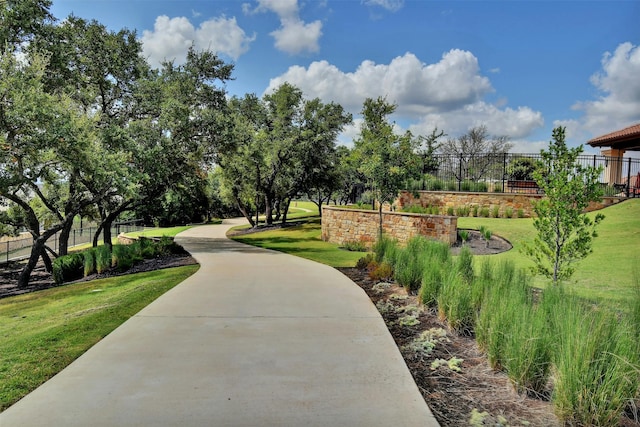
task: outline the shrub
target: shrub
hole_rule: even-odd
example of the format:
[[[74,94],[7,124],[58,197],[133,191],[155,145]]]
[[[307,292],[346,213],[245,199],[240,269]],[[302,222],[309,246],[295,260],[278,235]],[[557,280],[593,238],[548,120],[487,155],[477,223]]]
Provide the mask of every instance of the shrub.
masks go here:
[[[457,188],[457,183],[454,181],[448,181],[446,184],[447,190],[450,191],[457,191],[458,187]]]
[[[463,206],[461,207],[457,207],[456,210],[456,216],[461,217],[467,217],[469,214],[471,210],[468,206]]]
[[[425,261],[424,255],[429,242],[424,236],[415,236],[408,241],[406,248],[398,249],[395,256],[394,269],[394,279],[409,292],[414,293],[419,290],[421,285]]]
[[[465,180],[461,182],[460,187],[460,191],[468,192],[473,191],[473,190],[475,186],[473,182],[468,180]]]
[[[566,424],[580,425],[617,426],[621,415],[629,401],[637,396],[640,385],[638,370],[640,348],[635,333],[628,322],[619,320],[617,316],[603,309],[595,309],[586,306],[574,296],[565,294],[562,298],[555,297],[550,299],[552,306],[546,309],[552,313],[552,327],[557,333],[557,340],[554,344],[554,387],[552,398],[557,414]]]
[[[357,262],[355,267],[358,269],[363,270],[368,268],[370,264],[374,261],[374,255],[371,253],[369,253],[365,256],[360,258]]]
[[[419,293],[419,299],[422,304],[432,307],[436,305],[438,295],[442,285],[444,270],[443,265],[435,262],[426,262],[422,275],[421,285]]]
[[[492,209],[492,217],[497,218],[499,218],[499,211],[500,207],[498,206],[494,206]]]
[[[479,192],[488,192],[488,186],[486,182],[476,182],[474,186],[474,191]]]
[[[509,207],[506,207],[504,214],[504,217],[507,218],[512,218],[513,216],[513,208]]]
[[[477,217],[478,215],[478,209],[479,209],[477,205],[474,205],[471,210],[471,213],[473,217]]]
[[[356,252],[366,252],[367,248],[364,242],[360,241],[353,240],[351,241],[344,242],[343,246],[345,250]]]
[[[506,327],[511,321],[515,310],[528,304],[530,300],[530,293],[528,285],[528,279],[525,273],[521,271],[517,272],[513,263],[509,261],[503,261],[494,266],[487,261],[482,266],[478,285],[483,287],[483,297],[475,325],[476,339],[480,347],[486,354],[491,367],[495,369],[501,369],[504,363]]]
[[[452,207],[447,207],[447,215],[450,216],[454,216],[454,208]]]
[[[521,301],[515,301],[510,308],[512,318],[504,327],[504,353],[502,358],[506,372],[518,392],[524,392],[541,396],[545,390],[549,377],[551,365],[551,332],[548,327],[547,319],[543,309]]]
[[[457,271],[465,281],[468,285],[472,283],[474,277],[473,256],[471,250],[467,247],[463,247],[460,252],[455,265]]]
[[[515,180],[533,180],[533,173],[538,166],[539,162],[532,158],[522,157],[512,159],[506,169],[508,175],[510,179]]]
[[[519,218],[523,218],[525,217],[524,210],[520,208],[521,209],[518,209],[517,213],[517,217]]]
[[[462,241],[462,245],[464,246],[464,244],[468,241],[470,236],[468,231],[466,230],[459,230],[458,233],[459,236]]]
[[[391,265],[393,265],[394,261],[395,253],[398,247],[397,243],[398,242],[384,235],[379,239],[377,240],[373,247],[373,251],[375,255],[375,261],[379,263],[385,261]]]
[[[393,277],[393,268],[388,262],[383,262],[379,264],[374,261],[374,268],[369,272],[369,276],[372,280],[381,281],[391,281]]]
[[[441,320],[446,320],[451,328],[458,333],[469,333],[473,330],[474,318],[474,312],[472,302],[471,287],[457,270],[453,269],[446,273],[440,290],[437,297],[438,315]]]
[[[487,207],[483,207],[480,209],[479,216],[482,217],[488,218],[489,216],[489,208]]]
[[[97,273],[100,274],[107,270],[111,265],[111,252],[109,246],[105,245],[95,247],[96,269]]]
[[[83,260],[83,272],[85,277],[90,275],[96,272],[95,248],[91,248],[82,252]]]
[[[84,264],[83,257],[80,253],[72,253],[67,255],[61,256],[55,259],[52,264],[53,270],[52,274],[56,284],[60,284],[78,279],[82,277]]]
[[[446,187],[442,180],[436,179],[434,179],[427,182],[427,188],[433,191],[439,191]]]

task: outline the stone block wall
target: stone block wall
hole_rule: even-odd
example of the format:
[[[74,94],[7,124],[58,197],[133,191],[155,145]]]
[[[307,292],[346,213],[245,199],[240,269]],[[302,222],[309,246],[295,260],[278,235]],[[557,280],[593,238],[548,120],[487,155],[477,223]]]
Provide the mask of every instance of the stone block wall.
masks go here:
[[[379,227],[379,216],[377,211],[349,209],[332,206],[322,206],[322,240],[341,245],[347,242],[356,241],[363,242],[370,248],[377,238]],[[383,231],[389,236],[398,240],[401,244],[405,243],[412,237],[419,234],[434,239],[439,240],[451,245],[457,240],[457,218],[449,216],[415,214],[383,211]]]
[[[419,191],[417,192],[401,192],[395,203],[396,208],[400,210],[407,206],[418,205],[423,207],[436,206],[440,208],[443,213],[450,207],[454,209],[466,206],[472,208],[476,206],[480,208],[487,207],[492,214],[494,207],[498,207],[499,217],[504,217],[509,207],[516,218],[520,209],[524,217],[534,217],[533,205],[535,201],[541,199],[544,195],[519,193],[457,192],[427,191]],[[600,209],[618,203],[624,199],[616,197],[606,197],[599,203],[592,203],[586,211],[591,211]]]

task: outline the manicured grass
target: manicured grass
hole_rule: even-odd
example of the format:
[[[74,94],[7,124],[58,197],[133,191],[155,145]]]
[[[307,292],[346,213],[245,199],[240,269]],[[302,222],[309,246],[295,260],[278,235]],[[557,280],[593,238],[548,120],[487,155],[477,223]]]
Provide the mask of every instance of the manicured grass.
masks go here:
[[[364,252],[351,252],[340,248],[335,244],[328,243],[321,240],[321,226],[320,219],[316,218],[297,226],[238,236],[231,236],[234,240],[256,246],[281,251],[325,264],[334,267],[353,267],[359,258],[364,257]]]
[[[0,411],[5,409],[57,373],[117,327],[161,295],[197,271],[200,266],[194,265],[98,280],[69,285],[0,300]]]
[[[640,199],[632,199],[599,211],[605,215],[605,219],[598,228],[598,237],[594,240],[593,253],[577,264],[576,271],[570,281],[570,285],[579,296],[599,301],[608,301],[616,305],[624,306],[634,295],[633,267],[640,262],[640,252],[638,252],[638,241],[640,241]],[[458,218],[458,227],[477,229],[483,224],[495,234],[507,239],[514,245],[514,249],[505,253],[488,256],[494,259],[504,259],[513,261],[518,268],[527,268],[533,266],[533,262],[520,251],[524,240],[533,240],[536,233],[532,219],[466,218]],[[545,287],[549,281],[541,277],[535,277],[534,286]]]
[[[175,227],[170,227],[162,228],[164,227],[152,228],[145,228],[145,230],[136,232],[126,233],[127,236],[134,237],[139,237],[141,236],[150,238],[153,237],[164,237],[162,236],[174,237],[181,232],[192,228],[192,226],[177,226]]]

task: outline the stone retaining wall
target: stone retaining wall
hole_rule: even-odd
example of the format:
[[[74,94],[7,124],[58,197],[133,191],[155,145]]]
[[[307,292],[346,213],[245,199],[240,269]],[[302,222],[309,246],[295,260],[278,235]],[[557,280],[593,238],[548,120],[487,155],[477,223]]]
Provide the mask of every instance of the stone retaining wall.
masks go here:
[[[322,206],[322,240],[341,245],[352,241],[364,242],[369,248],[375,242],[379,229],[379,215],[377,211],[349,209],[332,206]],[[454,244],[457,238],[457,218],[449,216],[415,214],[383,211],[383,232],[401,243],[406,243],[410,238],[418,234],[450,244]]]
[[[429,191],[418,191],[416,192],[402,192],[394,204],[399,209],[413,205],[418,205],[423,207],[436,206],[440,208],[443,213],[449,208],[469,207],[488,208],[489,212],[493,213],[495,207],[498,207],[499,217],[505,217],[510,208],[513,217],[518,217],[519,211],[523,217],[530,217],[534,215],[533,206],[534,201],[539,200],[544,195],[519,193],[455,192]],[[592,203],[586,211],[591,211],[600,209],[618,203],[625,199],[617,197],[605,197],[601,203]]]

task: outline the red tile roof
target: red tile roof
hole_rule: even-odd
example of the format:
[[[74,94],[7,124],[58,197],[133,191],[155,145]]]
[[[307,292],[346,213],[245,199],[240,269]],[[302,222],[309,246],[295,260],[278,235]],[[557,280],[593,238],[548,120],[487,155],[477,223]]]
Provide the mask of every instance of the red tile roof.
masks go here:
[[[591,139],[587,143],[592,146],[609,146],[609,144],[614,143],[620,141],[626,141],[631,139],[640,138],[640,124],[636,124],[620,130],[616,131]]]

